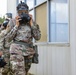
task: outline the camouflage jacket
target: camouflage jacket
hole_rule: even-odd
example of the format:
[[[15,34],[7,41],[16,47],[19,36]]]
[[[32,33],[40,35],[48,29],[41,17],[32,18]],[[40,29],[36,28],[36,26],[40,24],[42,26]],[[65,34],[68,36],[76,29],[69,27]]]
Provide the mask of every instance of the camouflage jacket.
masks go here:
[[[39,25],[38,25],[35,23],[34,22],[32,26],[31,26],[28,24],[24,25],[26,24],[23,24],[18,27],[14,26],[16,25],[15,19],[14,21],[12,20],[10,20],[9,25],[10,30],[9,28],[10,31],[7,35],[5,39],[6,40],[10,41],[13,40],[19,41],[23,40],[27,43],[33,42],[32,41],[33,37],[35,40],[39,40],[41,36],[41,31],[40,33]]]
[[[10,30],[2,30],[0,33],[0,50],[4,49],[4,38],[9,31]]]

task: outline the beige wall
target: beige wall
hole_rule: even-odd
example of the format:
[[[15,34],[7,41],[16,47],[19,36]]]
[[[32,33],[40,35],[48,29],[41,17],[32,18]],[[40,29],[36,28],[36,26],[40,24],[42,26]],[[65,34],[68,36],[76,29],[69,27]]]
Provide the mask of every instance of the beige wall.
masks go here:
[[[36,21],[40,26],[41,33],[41,37],[40,42],[46,42],[47,40],[47,4],[45,4],[47,3],[43,4],[40,6],[36,8]]]

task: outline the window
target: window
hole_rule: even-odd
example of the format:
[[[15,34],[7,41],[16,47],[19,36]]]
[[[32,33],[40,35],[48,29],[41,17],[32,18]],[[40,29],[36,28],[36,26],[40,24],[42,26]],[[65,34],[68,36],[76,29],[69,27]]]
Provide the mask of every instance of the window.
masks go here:
[[[28,13],[31,14],[33,17],[34,20],[34,10],[32,10]]]
[[[34,0],[26,0],[26,2],[29,7],[30,10],[34,5]]]
[[[68,33],[69,35],[69,31],[68,27],[69,29],[68,24],[68,5],[67,0],[52,0],[54,1],[50,1],[50,19],[49,32],[49,41],[52,42],[68,42],[68,37],[69,39],[68,35],[69,37]]]

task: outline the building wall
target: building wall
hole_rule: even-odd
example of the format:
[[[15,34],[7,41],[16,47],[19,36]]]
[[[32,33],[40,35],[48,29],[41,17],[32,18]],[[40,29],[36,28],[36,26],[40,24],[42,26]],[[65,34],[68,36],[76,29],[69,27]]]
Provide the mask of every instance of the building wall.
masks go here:
[[[13,19],[16,15],[16,8],[17,4],[16,1],[18,0],[7,0],[7,13],[12,13],[12,15]]]
[[[76,0],[69,0],[69,6],[68,4],[69,8],[69,12],[70,10],[69,15],[69,31],[70,37],[69,35],[70,40],[69,44],[46,44],[48,43],[44,44],[45,43],[41,44],[38,44],[39,60],[39,64],[32,64],[32,66],[30,70],[30,72],[36,75],[76,75],[76,5],[75,7],[76,3]],[[15,10],[16,6],[16,0],[6,0],[8,1],[7,8],[8,6],[7,12],[11,12],[13,14],[13,18],[16,14],[16,8]],[[37,14],[41,11],[35,10],[37,11],[36,15]],[[37,16],[37,18],[36,21],[38,18]]]
[[[38,46],[39,56],[39,64],[32,64],[32,66],[30,70],[30,74],[31,73],[35,75],[71,75],[71,71],[70,60],[70,47],[66,46],[62,46],[58,45],[60,46],[56,45],[58,46],[54,45],[40,45]]]
[[[71,75],[76,75],[76,0],[70,0],[70,45],[71,59]]]

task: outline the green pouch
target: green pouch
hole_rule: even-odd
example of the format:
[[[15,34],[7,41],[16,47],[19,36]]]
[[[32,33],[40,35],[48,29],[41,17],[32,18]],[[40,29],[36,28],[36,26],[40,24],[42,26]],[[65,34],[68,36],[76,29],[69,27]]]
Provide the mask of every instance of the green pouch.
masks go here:
[[[39,63],[38,56],[39,56],[38,51],[37,45],[33,46],[33,47],[35,51],[35,55],[34,53],[32,60],[32,63],[38,64]]]

